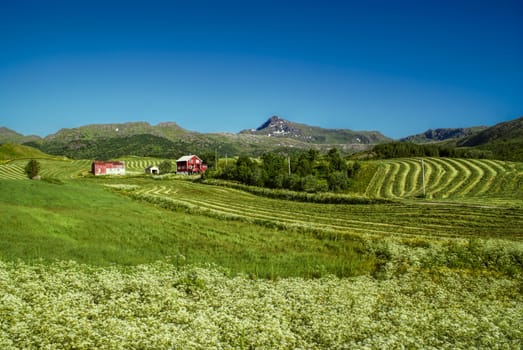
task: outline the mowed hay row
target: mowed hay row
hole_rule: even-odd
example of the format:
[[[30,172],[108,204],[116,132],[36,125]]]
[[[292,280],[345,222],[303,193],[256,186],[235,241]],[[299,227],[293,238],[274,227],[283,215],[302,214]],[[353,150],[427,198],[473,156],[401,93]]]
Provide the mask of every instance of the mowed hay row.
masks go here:
[[[433,198],[455,198],[490,195],[499,196],[508,195],[512,197],[523,190],[523,164],[488,160],[439,158],[423,158],[425,177],[425,190],[428,197]],[[371,197],[398,198],[405,198],[417,196],[422,193],[422,176],[421,161],[413,159],[396,159],[383,161],[369,182],[364,194]]]
[[[383,187],[385,186],[390,168],[390,162],[380,162],[378,167],[376,171],[372,177],[365,191],[365,195],[369,197],[379,197]]]
[[[4,164],[0,164],[0,179],[26,179],[27,177],[25,173],[24,168],[25,165],[13,163],[14,162],[9,162],[11,163]]]
[[[163,161],[159,159],[133,159],[131,160],[125,160],[126,168],[129,170],[139,172],[137,171],[144,172],[145,172],[145,169],[150,166],[157,166]]]
[[[405,186],[403,190],[402,196],[410,196],[418,194],[422,191],[422,186],[420,181],[422,174],[422,168],[420,162],[413,160],[406,160],[401,162],[406,168]]]
[[[89,160],[60,161],[49,160],[41,160],[41,173],[42,177],[50,178],[63,179],[67,179],[72,178],[88,173],[91,169],[91,161]]]
[[[139,191],[145,197],[163,198],[179,207],[185,207],[189,209],[196,209],[209,215],[220,216],[227,218],[240,219],[244,221],[273,226],[276,225],[281,227],[307,229],[317,231],[333,232],[338,234],[349,233],[371,234],[380,236],[401,235],[417,235],[421,232],[419,226],[409,226],[405,223],[397,224],[385,223],[380,220],[367,220],[368,215],[364,213],[352,219],[344,213],[334,213],[328,210],[317,211],[318,207],[326,210],[328,205],[321,204],[313,207],[305,203],[305,207],[297,208],[290,207],[287,202],[273,199],[260,199],[255,196],[250,201],[242,197],[241,201],[235,196],[214,196],[209,193],[205,199],[191,195],[182,191],[175,191],[177,196],[169,196],[164,188],[155,187],[147,190]],[[437,232],[426,232],[425,235],[442,236]],[[424,231],[434,231],[428,225]],[[288,205],[277,205],[282,202]],[[366,209],[372,210],[370,207]]]
[[[91,161],[87,160],[59,160],[39,159],[37,160],[40,164],[40,174],[43,178],[66,179],[73,178],[89,171],[90,167]],[[29,160],[17,160],[4,164],[0,165],[0,179],[25,179],[26,175],[24,169],[28,161]]]
[[[452,204],[448,205],[404,204],[399,203],[391,204],[354,205],[307,203],[273,199],[258,196],[238,190],[208,185],[204,185],[181,181],[174,181],[168,185],[160,185],[154,184],[146,185],[132,192],[140,196],[159,198],[173,204],[177,208],[183,207],[196,210],[206,215],[237,219],[264,225],[275,225],[282,227],[314,230],[318,232],[329,232],[338,234],[359,234],[383,237],[420,237],[443,238],[468,237],[507,237],[513,239],[521,239],[520,223],[523,222],[523,212],[502,208],[485,208],[478,206]]]
[[[438,176],[433,178],[425,178],[426,193],[429,198],[445,198],[447,195],[448,189],[452,188],[456,182],[460,175],[457,169],[451,164],[443,159],[437,158],[433,158],[424,160],[424,163],[428,166],[434,167],[438,172]]]

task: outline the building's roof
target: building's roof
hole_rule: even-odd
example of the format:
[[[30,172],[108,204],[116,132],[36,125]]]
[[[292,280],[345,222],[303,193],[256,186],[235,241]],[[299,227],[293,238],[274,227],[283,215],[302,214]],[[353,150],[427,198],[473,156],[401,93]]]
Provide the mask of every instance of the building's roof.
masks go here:
[[[194,157],[195,157],[199,159],[200,158],[195,155],[185,155],[187,156],[183,156],[176,161],[179,162],[188,161]]]
[[[97,164],[106,164],[121,165],[125,165],[125,162],[121,161],[98,161],[96,160],[92,163]]]

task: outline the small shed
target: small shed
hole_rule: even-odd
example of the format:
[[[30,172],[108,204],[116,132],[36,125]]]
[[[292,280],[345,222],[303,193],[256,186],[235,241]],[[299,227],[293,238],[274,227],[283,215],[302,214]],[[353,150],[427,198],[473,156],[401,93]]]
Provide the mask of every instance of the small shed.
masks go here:
[[[149,174],[158,175],[160,172],[158,167],[153,165],[149,165],[145,170],[145,172]]]
[[[126,169],[124,161],[94,161],[91,167],[91,171],[95,176],[102,175],[125,175]]]
[[[177,174],[201,174],[207,170],[207,165],[203,163],[199,157],[195,155],[188,155],[180,158],[176,161],[177,169]]]

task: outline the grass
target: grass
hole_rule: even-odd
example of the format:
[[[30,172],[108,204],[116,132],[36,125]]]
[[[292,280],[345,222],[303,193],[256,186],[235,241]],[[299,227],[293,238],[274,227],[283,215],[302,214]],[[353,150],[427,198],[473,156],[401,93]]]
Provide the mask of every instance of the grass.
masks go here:
[[[435,199],[463,199],[469,201],[478,196],[478,203],[483,203],[485,196],[492,198],[511,198],[518,201],[523,201],[523,163],[481,160],[436,158],[424,158],[426,187],[427,197]],[[422,194],[421,167],[419,160],[409,158],[362,162],[362,168],[351,183],[351,191],[355,193],[361,193],[371,197],[394,198],[414,198]]]
[[[104,188],[98,181],[64,181],[63,185],[45,182],[0,180],[1,235],[0,256],[5,260],[74,260],[84,263],[98,265],[133,265],[152,262],[170,257],[174,263],[214,263],[227,268],[233,273],[242,272],[261,277],[301,276],[316,277],[326,274],[345,276],[372,272],[376,263],[375,257],[370,254],[361,253],[361,242],[346,240],[335,243],[292,231],[286,232],[274,228],[262,227],[239,221],[225,221],[211,217],[167,210],[135,201]]]
[[[421,200],[421,167],[418,159],[405,159],[365,162],[351,185],[360,192],[351,195],[311,194],[300,195],[287,191],[257,190],[240,186],[226,187],[179,180],[174,177],[151,178],[146,176],[106,177],[85,177],[90,165],[88,160],[41,160],[43,182],[28,181],[22,173],[27,160],[14,160],[0,167],[0,199],[2,238],[0,245],[0,257],[9,260],[72,260],[95,265],[135,265],[170,258],[174,264],[213,263],[227,268],[234,273],[241,272],[269,278],[292,276],[314,277],[330,274],[349,276],[376,272],[390,256],[378,248],[383,241],[407,246],[419,244],[428,247],[443,245],[449,241],[466,242],[472,239],[522,241],[523,204],[521,190],[523,183],[523,166],[519,163],[476,160],[454,160],[427,158],[425,162],[427,185],[427,197]],[[129,171],[141,174],[144,166],[160,160],[127,157]],[[381,198],[366,197],[363,193]]]
[[[516,205],[517,201],[508,202],[498,206],[483,206],[471,203],[414,200],[354,205],[346,204],[325,204],[298,202],[261,197],[232,188],[205,185],[183,181],[149,181],[145,179],[131,180],[135,187],[122,193],[144,201],[175,210],[184,210],[202,215],[225,219],[232,219],[301,232],[311,232],[320,237],[339,239],[350,237],[401,239],[422,238],[426,239],[469,238],[498,238],[518,240],[522,239],[521,222],[523,222],[523,212],[511,206],[504,206],[509,203]],[[115,184],[120,181],[114,178]]]

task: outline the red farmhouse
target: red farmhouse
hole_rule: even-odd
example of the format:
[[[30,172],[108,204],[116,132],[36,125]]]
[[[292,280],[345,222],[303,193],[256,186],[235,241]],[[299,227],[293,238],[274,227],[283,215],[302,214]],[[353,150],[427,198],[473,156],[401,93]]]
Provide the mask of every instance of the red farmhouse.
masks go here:
[[[199,157],[195,155],[188,155],[180,158],[176,161],[177,167],[177,173],[186,174],[204,173],[207,169],[207,165],[203,163]]]
[[[95,176],[102,175],[125,175],[125,162],[115,161],[110,162],[104,161],[94,161],[92,164],[92,172]]]

